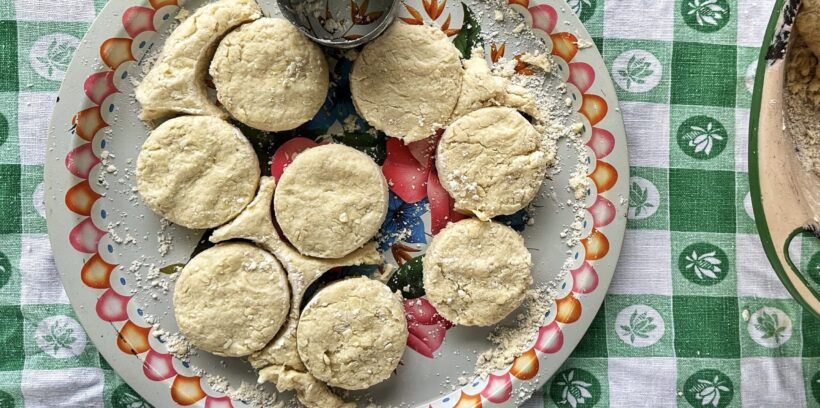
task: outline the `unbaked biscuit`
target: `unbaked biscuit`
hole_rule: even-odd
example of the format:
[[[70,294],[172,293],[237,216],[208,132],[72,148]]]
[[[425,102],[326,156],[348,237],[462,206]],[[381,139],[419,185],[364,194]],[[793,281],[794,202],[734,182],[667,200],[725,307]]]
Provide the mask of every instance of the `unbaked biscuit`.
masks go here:
[[[237,128],[218,118],[205,116],[184,116],[169,120],[153,130],[143,145],[137,161],[137,189],[146,205],[155,212],[173,222],[188,228],[199,229],[211,228],[221,225],[235,217],[254,197],[260,176],[260,169],[257,157],[250,143]]]
[[[531,270],[532,266],[531,255],[524,244],[523,238],[511,228],[495,222],[485,222],[475,219],[466,219],[449,225],[433,238],[423,259],[423,284],[428,300],[443,317],[459,325],[472,326],[491,326],[501,321],[521,304],[532,281]]]
[[[248,355],[263,348],[272,339],[287,318],[290,306],[290,293],[285,272],[273,255],[249,243],[224,243],[208,249],[191,259],[183,269],[176,283],[173,300],[176,319],[181,331],[194,346],[217,355],[233,357]]]
[[[386,217],[388,202],[388,188],[380,168],[369,156],[353,148],[338,144],[332,144],[313,148],[300,153],[286,168],[279,181],[274,199],[276,218],[283,233],[295,248],[305,255],[323,258],[340,258],[361,247],[375,236]]]
[[[436,166],[442,185],[454,199],[454,206],[457,211],[472,214],[485,221],[499,215],[510,215],[526,207],[535,197],[544,179],[548,160],[542,137],[524,117],[514,109],[502,107],[489,107],[474,111],[453,122],[443,135],[437,150]]]
[[[456,105],[461,89],[463,72],[458,51],[439,28],[422,25],[409,25],[397,21],[381,36],[364,48],[354,63],[350,78],[350,85],[352,98],[357,110],[369,124],[390,136],[402,139],[406,143],[420,140],[432,135],[437,129],[446,125]]]
[[[328,91],[329,77],[327,62],[320,48],[305,37],[288,21],[275,18],[262,18],[243,26],[225,36],[217,48],[210,69],[218,99],[233,117],[249,126],[266,131],[280,131],[291,130],[312,119],[324,103]]]
[[[334,283],[320,290],[302,311],[297,330],[297,344],[300,357],[312,375],[332,386],[352,390],[364,389],[387,379],[398,365],[405,348],[408,332],[400,295],[394,293],[383,283],[364,277],[359,277]]]
[[[208,98],[205,83],[205,78],[214,48],[218,40],[233,28],[245,22],[259,18],[262,14],[255,0],[222,0],[202,6],[186,19],[169,35],[159,56],[142,81],[135,89],[135,95],[142,108],[140,115],[141,120],[155,120],[178,114],[209,115],[223,117],[228,116]]]

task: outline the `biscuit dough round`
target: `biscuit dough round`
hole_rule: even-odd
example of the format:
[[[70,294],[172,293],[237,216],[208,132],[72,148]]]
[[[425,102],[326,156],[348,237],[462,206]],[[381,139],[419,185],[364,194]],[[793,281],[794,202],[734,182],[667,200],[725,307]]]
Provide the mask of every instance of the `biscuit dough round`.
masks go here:
[[[144,78],[135,89],[135,97],[141,105],[140,119],[148,121],[167,117],[178,114],[205,115],[226,117],[225,112],[214,104],[208,97],[205,79],[214,49],[220,38],[236,26],[261,17],[261,11],[255,0],[220,0],[201,6],[175,28],[168,37],[159,55]]]
[[[380,168],[369,156],[353,148],[338,144],[332,144],[312,148],[301,153],[285,169],[276,188],[274,203],[276,218],[283,233],[294,247],[305,255],[323,258],[340,258],[361,247],[376,235],[387,214],[388,202],[388,187]]]
[[[456,105],[461,91],[463,72],[458,51],[439,28],[422,25],[410,25],[397,22],[384,34],[364,48],[354,63],[350,78],[350,83],[352,98],[358,112],[373,126],[390,136],[402,139],[407,143],[423,139],[433,134],[436,129],[446,125]]]
[[[263,348],[274,336],[285,321],[290,308],[290,292],[285,272],[273,255],[249,243],[234,242],[216,245],[195,256],[183,269],[176,283],[173,299],[175,316],[180,330],[194,346],[217,355],[233,357],[248,355]]]
[[[423,283],[427,298],[443,317],[457,324],[468,326],[491,326],[501,321],[521,304],[532,281],[531,271],[532,267],[531,255],[524,244],[523,238],[511,228],[495,222],[486,222],[475,219],[466,219],[449,225],[433,238],[423,259]]]
[[[217,98],[234,118],[252,127],[267,131],[282,131],[294,129],[313,118],[325,101],[329,83],[329,72],[326,60],[320,48],[301,34],[293,25],[285,20],[276,18],[262,18],[243,26],[225,36],[217,48],[210,69],[217,92]]]
[[[217,227],[234,218],[254,197],[260,177],[260,169],[256,155],[251,144],[237,128],[218,118],[205,116],[184,116],[169,120],[153,130],[143,145],[137,161],[137,188],[146,205],[155,212],[173,222],[188,228],[201,229]]]
[[[486,221],[496,216],[512,214],[527,206],[536,195],[544,179],[548,160],[541,135],[525,118],[514,109],[503,107],[490,107],[474,111],[456,120],[444,133],[437,150],[436,167],[443,186],[454,199],[455,209],[475,216]]]
[[[297,346],[300,357],[312,375],[332,386],[352,390],[365,389],[388,378],[397,366],[403,354],[408,334],[402,303],[399,295],[394,293],[383,283],[364,277],[359,277],[334,283],[319,291],[302,312],[297,331]]]

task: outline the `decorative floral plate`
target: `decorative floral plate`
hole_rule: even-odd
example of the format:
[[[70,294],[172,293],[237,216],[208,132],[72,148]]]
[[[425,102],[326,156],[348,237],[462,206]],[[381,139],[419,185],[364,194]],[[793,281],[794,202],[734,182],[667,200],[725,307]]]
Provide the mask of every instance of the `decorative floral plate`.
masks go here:
[[[393,378],[366,393],[375,402],[386,405],[447,407],[516,406],[549,379],[576,346],[601,305],[619,255],[625,227],[629,172],[626,140],[616,94],[602,58],[570,6],[560,0],[509,0],[509,4],[467,0],[406,0],[399,16],[401,23],[438,25],[463,53],[482,42],[489,60],[512,59],[521,52],[540,49],[556,56],[555,84],[565,83],[571,114],[566,120],[584,124],[580,158],[577,148],[561,141],[558,154],[563,170],[551,175],[533,209],[500,219],[523,233],[534,258],[536,283],[554,282],[557,294],[530,348],[507,367],[479,380],[472,376],[477,354],[491,346],[485,337],[490,330],[454,326],[439,316],[423,296],[420,258],[429,239],[455,216],[432,166],[429,150],[370,133],[361,118],[352,126],[348,117],[355,114],[346,80],[352,63],[341,54],[329,53],[333,81],[326,104],[313,120],[294,131],[271,135],[243,127],[257,151],[265,172],[280,176],[284,163],[296,152],[320,143],[344,143],[371,154],[391,181],[390,209],[379,239],[380,248],[397,270],[387,283],[404,294],[410,337],[402,362]],[[170,355],[159,330],[176,331],[171,304],[174,268],[208,246],[207,231],[193,231],[166,224],[142,205],[135,190],[134,164],[149,129],[137,119],[138,106],[133,97],[134,82],[141,77],[146,58],[160,47],[179,8],[178,0],[124,0],[108,3],[77,50],[59,94],[47,145],[46,190],[49,234],[63,283],[78,317],[103,356],[138,394],[156,406],[241,407],[247,403],[216,390],[194,367],[227,379],[234,388],[244,381],[254,384],[256,376],[245,361],[197,353],[188,364]],[[573,207],[573,194],[568,187],[569,176],[578,160],[589,164],[587,195]],[[581,214],[579,243],[569,248],[560,233],[576,221],[576,211]],[[362,22],[375,19],[364,0],[351,7]],[[332,273],[333,277],[374,272],[371,268],[346,268]],[[266,13],[276,14],[274,1],[260,1]],[[533,74],[526,64],[516,66],[517,75]],[[497,18],[496,7],[518,17]],[[567,260],[572,264],[569,273],[558,275]],[[526,42],[515,33],[523,30],[532,34]],[[151,266],[162,269],[159,276],[150,276]],[[346,396],[354,400],[364,395],[353,393]],[[190,1],[189,9],[203,2]]]

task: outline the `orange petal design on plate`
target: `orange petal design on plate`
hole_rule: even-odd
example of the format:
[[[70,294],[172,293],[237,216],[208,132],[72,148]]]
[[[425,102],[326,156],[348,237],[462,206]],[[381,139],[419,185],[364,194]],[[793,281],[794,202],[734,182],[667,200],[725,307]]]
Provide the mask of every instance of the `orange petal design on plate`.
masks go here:
[[[491,46],[491,61],[494,63],[498,62],[499,59],[504,56],[506,49],[506,43],[501,43],[501,45],[497,47],[496,43],[492,43]]]
[[[167,6],[172,5],[178,5],[178,4],[177,0],[149,0],[149,2],[152,8],[157,9]]]
[[[582,307],[580,301],[576,299],[572,293],[569,293],[566,297],[556,300],[557,311],[556,320],[562,323],[572,323],[578,320],[581,315]]]
[[[454,406],[454,408],[482,408],[482,403],[481,396],[480,394],[472,395],[467,395],[462,391],[460,398]]]
[[[134,60],[131,50],[132,39],[123,38],[110,38],[102,43],[100,47],[100,54],[101,58],[106,65],[113,70],[115,70],[123,63],[127,61]]]
[[[534,377],[539,372],[539,362],[534,347],[515,359],[510,370],[510,374],[521,380],[528,380]]]
[[[93,191],[88,181],[84,179],[83,181],[72,187],[67,192],[65,198],[65,203],[68,209],[80,215],[89,216],[94,202],[101,197],[101,195]]]
[[[181,405],[192,405],[206,396],[200,385],[200,377],[189,377],[181,375],[177,375],[171,387],[171,394],[174,401]]]
[[[399,18],[407,24],[416,25],[423,25],[423,18],[420,13],[420,12],[411,6],[405,3],[402,3],[405,8],[412,17],[413,18],[401,17]]]
[[[139,354],[145,352],[150,348],[148,338],[150,328],[145,328],[138,326],[129,320],[120,330],[116,342],[120,350],[128,354]]]
[[[519,5],[525,8],[528,8],[529,6],[529,0],[508,0],[508,4],[511,5]]]
[[[553,42],[553,49],[552,54],[560,57],[569,63],[578,52],[577,39],[574,35],[566,32],[554,33],[550,36]]]
[[[611,164],[601,161],[597,161],[595,170],[590,176],[596,186],[598,194],[608,191],[615,185],[618,176],[617,171]]]
[[[111,273],[116,266],[103,261],[99,253],[95,253],[83,266],[81,270],[81,278],[84,284],[92,288],[105,289],[110,287],[109,279]]]
[[[609,248],[609,242],[605,235],[596,229],[593,229],[589,236],[581,241],[586,251],[586,261],[602,259],[608,252]]]
[[[580,113],[587,117],[590,122],[593,126],[602,120],[606,116],[608,109],[606,102],[602,97],[596,95],[584,94],[582,105],[580,109]]]
[[[84,110],[76,114],[72,121],[75,126],[75,131],[78,137],[90,142],[98,130],[108,126],[101,116],[99,107],[95,106]]]

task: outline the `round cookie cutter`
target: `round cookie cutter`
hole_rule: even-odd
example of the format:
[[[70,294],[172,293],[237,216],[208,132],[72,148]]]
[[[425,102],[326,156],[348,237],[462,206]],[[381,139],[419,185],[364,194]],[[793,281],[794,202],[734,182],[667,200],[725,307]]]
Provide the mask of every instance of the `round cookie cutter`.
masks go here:
[[[323,46],[344,49],[353,48],[373,40],[386,30],[394,20],[401,1],[396,0],[333,0],[277,0],[278,6],[284,17],[296,26],[302,33],[315,42]]]

